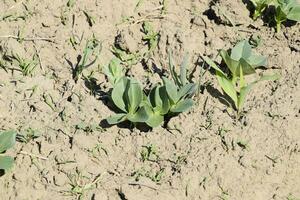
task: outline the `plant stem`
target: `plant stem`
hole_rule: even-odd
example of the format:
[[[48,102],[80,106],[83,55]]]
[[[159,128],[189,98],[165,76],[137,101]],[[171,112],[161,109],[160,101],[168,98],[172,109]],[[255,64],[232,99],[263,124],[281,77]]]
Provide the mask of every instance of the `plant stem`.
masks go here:
[[[276,25],[276,31],[278,34],[281,30],[281,22],[277,22]]]

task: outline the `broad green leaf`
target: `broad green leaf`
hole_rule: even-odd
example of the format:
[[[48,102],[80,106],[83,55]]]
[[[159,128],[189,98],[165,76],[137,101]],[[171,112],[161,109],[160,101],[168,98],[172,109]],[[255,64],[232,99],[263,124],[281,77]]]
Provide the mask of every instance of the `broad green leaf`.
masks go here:
[[[177,103],[177,104],[172,107],[170,111],[174,113],[180,113],[188,110],[193,106],[194,102],[192,99],[184,99],[186,100],[182,100]]]
[[[170,99],[173,103],[176,103],[179,99],[176,84],[175,86],[174,82],[171,81],[165,77],[163,77],[163,81],[168,95]]]
[[[224,61],[231,72],[233,76],[237,76],[239,73],[239,68],[238,70],[239,64],[239,60],[235,60],[230,57],[227,51],[223,50],[221,50],[220,53],[221,56]]]
[[[166,87],[165,86],[161,86],[159,91],[161,99],[162,99],[162,104],[160,112],[161,115],[164,115],[168,113],[170,108],[170,104],[168,96],[166,89]]]
[[[148,118],[148,115],[146,110],[145,107],[141,107],[137,112],[132,114],[132,113],[127,114],[127,119],[132,122],[136,123],[137,122],[146,122]]]
[[[238,108],[237,106],[238,111],[241,111],[245,101],[247,94],[248,94],[255,83],[252,83],[248,85],[242,88],[241,88],[239,97],[238,102]]]
[[[266,57],[259,55],[251,55],[248,59],[249,64],[253,67],[255,68],[258,67],[265,66],[267,65],[267,61]]]
[[[6,172],[10,169],[12,168],[14,161],[14,159],[12,157],[8,156],[1,156],[0,154],[0,169],[4,170]]]
[[[125,100],[124,94],[127,86],[129,82],[129,79],[127,77],[123,77],[116,83],[112,91],[112,99],[115,105],[120,109],[125,112],[128,112],[127,107]]]
[[[203,56],[202,55],[203,60],[211,67],[219,73],[226,77],[226,74],[213,62],[215,61],[212,61],[209,57]]]
[[[126,114],[122,113],[118,114],[116,114],[106,119],[107,123],[111,125],[117,124],[126,120]]]
[[[158,113],[153,112],[150,116],[149,114],[149,117],[147,121],[146,122],[147,126],[148,124],[149,126],[155,128],[153,127],[157,127],[164,121],[164,117]]]
[[[128,87],[128,93],[127,91],[128,98],[129,110],[130,113],[134,113],[135,112],[142,101],[143,99],[143,92],[141,87],[137,81],[133,79],[132,78],[129,82]]]
[[[299,23],[300,19],[300,5],[296,5],[298,6],[293,7],[287,15],[287,18],[291,20],[298,21]]]
[[[190,83],[185,85],[178,91],[178,95],[179,99],[183,98],[187,96],[191,96],[195,93],[197,88],[196,89],[196,84],[192,83]]]
[[[256,73],[255,68],[252,67],[247,61],[242,58],[241,57],[240,62],[239,68],[240,68],[241,67],[243,71],[244,75],[247,75]],[[239,71],[238,73],[236,73],[237,76],[241,76],[240,75]],[[240,70],[240,69],[237,69],[239,70]]]
[[[152,107],[154,108],[154,110],[162,115],[168,113],[170,105],[168,95],[165,86],[158,86],[151,91],[149,95]]]
[[[14,146],[16,138],[17,133],[14,131],[2,131],[4,132],[0,132],[0,153],[2,153],[10,148]]]
[[[185,85],[187,82],[187,67],[189,54],[187,54],[189,53],[185,54],[183,61],[180,67],[180,74],[181,86]]]
[[[162,86],[156,86],[150,91],[149,96],[149,100],[153,108],[154,107],[162,107],[162,99],[160,95],[160,87]]]
[[[109,81],[112,84],[114,84],[119,81],[118,80],[124,76],[124,73],[122,67],[120,65],[121,61],[117,58],[115,58],[111,60],[108,66],[105,67],[104,72],[107,77],[108,77]]]
[[[225,93],[232,99],[236,106],[237,108],[238,102],[237,91],[236,93],[235,87],[232,82],[228,78],[221,74],[222,73],[217,72],[217,77],[218,81],[222,88]]]
[[[247,40],[244,40],[240,42],[231,50],[231,56],[230,56],[233,60],[237,61],[241,59],[241,58],[248,59],[246,58],[250,57],[251,53],[251,46]]]

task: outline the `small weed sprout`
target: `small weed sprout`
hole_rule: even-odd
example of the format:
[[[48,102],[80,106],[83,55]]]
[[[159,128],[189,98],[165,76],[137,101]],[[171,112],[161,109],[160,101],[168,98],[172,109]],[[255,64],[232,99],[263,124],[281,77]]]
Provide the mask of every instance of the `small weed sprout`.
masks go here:
[[[265,75],[254,81],[250,83],[246,83],[244,75],[254,74],[256,73],[255,68],[261,66],[266,66],[266,58],[262,56],[252,54],[251,49],[251,45],[245,40],[238,43],[232,50],[230,57],[226,51],[222,50],[220,53],[229,71],[228,75],[220,69],[212,60],[205,56],[203,58],[206,63],[216,71],[216,76],[220,85],[225,93],[231,98],[238,113],[238,116],[241,112],[247,95],[255,84],[261,81],[266,80],[276,80],[280,77],[277,74],[269,76]]]
[[[253,19],[255,20],[262,15],[264,11],[269,5],[272,1],[275,1],[273,0],[251,0],[251,1],[255,7],[255,10],[253,15]]]
[[[21,72],[23,76],[32,76],[35,69],[38,63],[36,54],[34,55],[32,59],[26,59],[21,57],[17,54],[12,54],[12,56],[10,56],[10,58],[15,65],[19,67],[18,68],[17,70]]]
[[[157,47],[159,40],[159,36],[160,36],[158,32],[154,31],[153,27],[152,26],[149,22],[145,21],[143,24],[143,28],[142,30],[145,35],[143,38],[143,40],[147,42],[148,48],[149,53],[150,53]]]
[[[94,37],[92,39],[88,40],[84,49],[82,58],[80,57],[79,61],[73,70],[73,79],[77,82],[81,76],[84,69],[94,64],[97,60],[100,52],[101,52],[102,48],[101,42],[99,41]],[[91,55],[92,57],[94,54],[94,59],[88,65],[87,63]]]

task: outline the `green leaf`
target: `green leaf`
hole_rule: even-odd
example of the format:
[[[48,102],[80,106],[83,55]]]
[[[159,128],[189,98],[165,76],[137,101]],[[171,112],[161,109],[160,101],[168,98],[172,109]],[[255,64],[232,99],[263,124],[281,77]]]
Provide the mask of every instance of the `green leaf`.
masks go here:
[[[251,55],[248,59],[249,64],[254,68],[258,67],[265,66],[267,65],[267,61],[266,57],[259,55]]]
[[[126,114],[122,113],[118,114],[116,114],[106,119],[107,123],[111,125],[117,124],[126,120]]]
[[[146,124],[153,128],[156,127],[157,127],[164,121],[164,117],[158,113],[152,112],[154,113],[150,114],[148,120],[147,119]]]
[[[231,56],[230,56],[232,59],[237,61],[241,59],[242,58],[246,59],[250,57],[251,53],[251,46],[247,40],[244,40],[240,42],[232,49],[231,54]]]
[[[171,81],[165,77],[163,77],[163,81],[168,95],[170,99],[173,103],[176,103],[179,99],[176,85]]]
[[[240,71],[239,67],[240,68],[242,68],[244,75],[247,75],[256,73],[255,68],[252,67],[247,61],[242,58],[241,57],[240,62],[238,69]],[[240,75],[239,71],[238,73],[236,73],[237,76],[241,76]]]
[[[203,60],[211,67],[219,73],[226,77],[226,74],[213,62],[215,61],[212,61],[209,57],[203,56],[202,55]]]
[[[0,133],[0,153],[2,153],[15,145],[16,139],[16,135],[18,134],[14,131],[5,131]]]
[[[187,52],[184,57],[183,61],[180,67],[180,74],[181,86],[185,85],[187,82],[187,67],[189,55]]]
[[[148,115],[146,110],[145,107],[141,107],[137,112],[132,114],[132,113],[127,114],[127,119],[132,122],[136,123],[137,122],[146,122],[148,118]]]
[[[177,104],[172,107],[170,111],[174,113],[180,113],[188,110],[194,105],[194,101],[191,99],[184,99],[186,100],[182,100],[177,103]]]
[[[161,108],[160,110],[160,114],[163,115],[167,114],[168,113],[170,108],[170,104],[168,96],[166,89],[165,85],[164,87],[163,85],[161,88],[160,86],[159,92],[162,102]]]
[[[174,64],[171,51],[169,51],[169,69],[173,80],[177,86],[180,86],[180,81],[179,81],[177,73],[176,73]]]
[[[149,94],[149,100],[153,108],[154,107],[161,107],[162,105],[162,98],[160,96],[160,91],[159,93],[160,87],[161,86],[156,86],[153,88],[152,89]]]
[[[237,93],[235,89],[235,87],[231,81],[232,80],[230,80],[222,74],[218,72],[217,73],[217,77],[218,81],[221,86],[223,90],[234,102],[237,108],[238,104],[238,100]]]
[[[118,108],[125,112],[128,112],[125,102],[124,94],[129,81],[130,80],[126,77],[123,77],[116,83],[112,91],[112,92],[111,96],[114,103]]]
[[[128,102],[126,103],[129,103],[129,111],[130,113],[134,113],[136,111],[143,99],[143,92],[141,87],[137,81],[133,79],[130,79],[128,86],[128,93],[127,91],[128,97]]]
[[[254,82],[250,84],[242,88],[241,88],[238,101],[238,108],[237,106],[238,111],[242,111],[241,110],[243,106],[247,95],[250,91],[255,83],[256,82]]]
[[[221,56],[224,61],[231,72],[233,76],[237,76],[239,73],[239,68],[238,70],[239,65],[239,61],[237,60],[232,59],[228,54],[228,52],[224,50],[221,50],[220,53]]]
[[[109,65],[104,68],[104,72],[108,79],[111,84],[114,84],[120,80],[124,75],[124,73],[122,67],[120,65],[121,61],[117,58],[115,58],[110,61]]]
[[[8,156],[0,156],[0,169],[4,170],[6,172],[10,169],[12,168],[14,161],[14,159],[12,157]]]
[[[296,5],[298,6],[293,7],[289,13],[288,12],[287,18],[291,20],[298,21],[299,23],[300,19],[300,5]]]
[[[196,89],[196,84],[192,83],[190,83],[185,85],[178,91],[178,95],[179,99],[183,98],[187,96],[191,97],[192,96],[193,96],[196,91],[197,87]]]

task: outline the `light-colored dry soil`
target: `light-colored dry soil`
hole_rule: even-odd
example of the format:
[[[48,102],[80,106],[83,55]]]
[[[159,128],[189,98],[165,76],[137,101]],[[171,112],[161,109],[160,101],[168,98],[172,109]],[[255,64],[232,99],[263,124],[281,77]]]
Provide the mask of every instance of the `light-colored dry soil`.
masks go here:
[[[67,1],[55,0],[0,0],[0,58],[7,70],[0,68],[0,130],[15,129],[22,135],[34,132],[40,136],[27,142],[19,142],[7,153],[15,157],[15,166],[11,171],[0,178],[0,200],[51,200],[55,199],[136,200],[165,200],[169,199],[210,200],[224,199],[237,200],[300,200],[300,25],[296,24],[282,28],[282,32],[276,34],[273,28],[260,19],[254,22],[251,18],[246,4],[239,0],[168,0],[163,8],[160,0],[146,0],[135,10],[137,0],[78,0],[73,7],[67,7]],[[255,51],[268,57],[268,68],[264,73],[277,73],[281,75],[280,80],[273,82],[262,82],[255,86],[247,99],[244,116],[239,120],[234,119],[232,110],[219,99],[221,90],[213,74],[207,71],[201,80],[203,92],[195,98],[196,104],[190,111],[171,119],[166,127],[161,127],[148,131],[115,126],[102,128],[99,123],[113,113],[106,105],[109,86],[101,70],[113,57],[112,48],[118,35],[122,36],[124,45],[132,52],[147,48],[143,40],[142,25],[143,21],[149,21],[160,36],[159,44],[154,50],[149,59],[145,59],[131,66],[128,73],[138,78],[144,86],[159,80],[157,72],[152,74],[154,66],[161,70],[168,70],[168,50],[172,49],[176,63],[180,63],[185,53],[190,52],[189,66],[194,68],[199,75],[203,69],[200,56],[205,55],[215,58],[219,49],[228,49],[241,39],[248,39],[253,35],[260,35],[263,42]],[[73,79],[70,63],[76,64],[77,56],[82,54],[85,44],[93,35],[102,42],[102,50],[96,62],[82,72],[86,77],[92,72],[90,82],[82,78],[76,84]],[[17,69],[16,65],[5,60],[5,55],[17,54],[24,58],[30,59],[37,54],[38,65],[31,76],[23,76]],[[141,155],[151,144],[155,151],[150,160],[143,161]],[[84,11],[94,18],[94,24],[90,26]],[[73,47],[70,42],[71,36],[75,36],[78,43]],[[20,34],[24,41],[5,36]],[[94,83],[93,91],[88,88],[90,83]],[[217,56],[216,61],[221,62]]]

